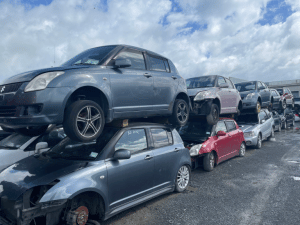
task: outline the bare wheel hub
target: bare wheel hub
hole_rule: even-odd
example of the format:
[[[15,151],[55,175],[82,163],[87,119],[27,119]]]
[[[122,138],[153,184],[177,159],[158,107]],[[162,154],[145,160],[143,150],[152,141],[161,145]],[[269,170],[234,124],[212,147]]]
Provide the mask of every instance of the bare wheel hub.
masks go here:
[[[77,210],[71,211],[69,212],[67,216],[67,224],[72,225],[85,225],[87,223],[88,219],[89,212],[86,206],[81,206],[76,209]]]

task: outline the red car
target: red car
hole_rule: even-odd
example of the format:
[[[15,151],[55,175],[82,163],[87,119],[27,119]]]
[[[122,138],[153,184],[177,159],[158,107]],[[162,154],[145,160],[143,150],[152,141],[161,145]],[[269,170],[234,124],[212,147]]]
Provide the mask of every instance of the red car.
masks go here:
[[[292,93],[289,88],[283,87],[285,88],[278,88],[277,90],[279,93],[281,97],[284,104],[292,107],[293,109],[294,107],[294,98]]]
[[[242,131],[234,120],[225,118],[226,119],[220,119],[217,124],[213,125],[209,125],[199,120],[190,120],[185,127],[180,128],[179,132],[184,142],[186,147],[190,150],[190,154],[192,161],[192,170],[203,164],[204,170],[209,171],[213,170],[214,166],[225,160],[237,156],[244,157],[246,148],[244,136]]]

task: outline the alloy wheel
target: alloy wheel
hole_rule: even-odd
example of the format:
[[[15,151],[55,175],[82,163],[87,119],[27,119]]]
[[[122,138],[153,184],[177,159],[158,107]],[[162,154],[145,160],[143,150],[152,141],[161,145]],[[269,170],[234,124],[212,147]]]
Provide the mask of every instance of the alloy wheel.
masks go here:
[[[257,102],[256,108],[258,114],[261,110],[261,106],[259,102]]]
[[[178,120],[182,123],[185,123],[188,117],[188,109],[184,103],[180,103],[178,106],[177,111],[177,116]]]
[[[77,116],[76,122],[77,128],[79,132],[83,137],[90,138],[96,135],[99,131],[101,129],[102,121],[101,115],[98,109],[93,106],[84,106],[79,112]]]
[[[184,166],[181,167],[178,172],[177,177],[177,181],[178,185],[181,189],[185,189],[187,186],[188,185],[190,176],[188,167],[184,165]]]
[[[216,108],[214,108],[212,113],[214,121],[217,121],[218,117],[218,112]]]
[[[215,163],[214,154],[212,153],[210,153],[209,162],[211,168],[213,168]]]
[[[258,148],[261,148],[262,144],[261,136],[259,134],[258,136]]]
[[[240,149],[240,155],[243,156],[245,155],[246,148],[244,143],[242,143]]]

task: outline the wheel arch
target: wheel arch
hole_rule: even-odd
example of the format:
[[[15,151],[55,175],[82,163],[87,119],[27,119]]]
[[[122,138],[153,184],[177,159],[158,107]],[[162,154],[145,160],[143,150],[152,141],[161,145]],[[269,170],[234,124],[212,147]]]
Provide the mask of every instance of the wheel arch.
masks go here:
[[[221,103],[219,99],[219,97],[218,99],[217,97],[213,99],[212,102],[213,103],[217,105],[219,109],[219,115],[221,112]]]
[[[213,153],[215,158],[215,164],[217,165],[219,162],[219,158],[216,150],[212,150],[211,153]]]
[[[190,100],[187,94],[183,92],[179,92],[181,93],[178,93],[174,100],[172,104],[172,108],[169,110],[172,111],[174,106],[175,100],[180,99],[185,100],[188,104],[191,110],[192,106]]]

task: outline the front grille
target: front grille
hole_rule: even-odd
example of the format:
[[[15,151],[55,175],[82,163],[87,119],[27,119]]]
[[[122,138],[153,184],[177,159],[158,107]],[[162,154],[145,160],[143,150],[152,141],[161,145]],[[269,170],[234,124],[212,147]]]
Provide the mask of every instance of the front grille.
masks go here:
[[[0,94],[8,93],[12,92],[16,92],[20,87],[23,83],[12,83],[14,84],[0,85]]]
[[[15,116],[16,112],[17,111],[16,106],[0,106],[0,117],[8,117]]]

